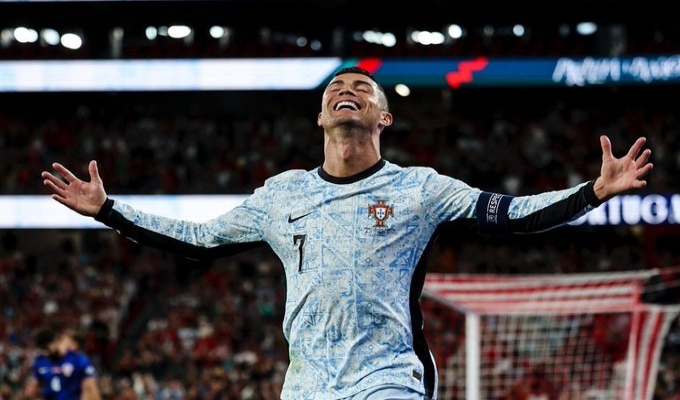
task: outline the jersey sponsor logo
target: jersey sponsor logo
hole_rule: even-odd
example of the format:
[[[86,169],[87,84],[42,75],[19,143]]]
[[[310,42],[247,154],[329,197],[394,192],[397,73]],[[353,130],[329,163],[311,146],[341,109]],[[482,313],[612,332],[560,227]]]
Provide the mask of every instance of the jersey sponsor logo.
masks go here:
[[[311,214],[311,212],[307,212],[305,213],[296,215],[290,214],[289,213],[288,219],[288,223],[292,223],[307,216]]]
[[[387,228],[386,221],[390,216],[393,216],[393,207],[386,204],[386,200],[378,200],[376,204],[370,205],[368,207],[368,214],[374,218],[375,222],[374,227],[379,228]]]

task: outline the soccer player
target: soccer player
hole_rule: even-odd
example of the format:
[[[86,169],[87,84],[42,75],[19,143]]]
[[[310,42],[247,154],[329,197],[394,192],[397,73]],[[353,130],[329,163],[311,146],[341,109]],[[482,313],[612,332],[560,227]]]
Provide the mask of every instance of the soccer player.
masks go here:
[[[240,205],[202,224],[142,212],[107,196],[94,159],[89,164],[89,182],[80,179],[58,162],[51,165],[58,174],[43,171],[44,184],[51,190],[53,199],[81,214],[92,217],[133,241],[187,257],[203,260],[223,256],[232,248],[247,248],[256,244],[267,244],[280,259],[285,270],[287,292],[283,330],[289,346],[289,365],[281,396],[283,400],[322,399],[385,400],[436,399],[438,382],[435,364],[423,334],[423,317],[418,303],[424,283],[427,252],[440,227],[455,222],[486,232],[511,233],[544,231],[572,221],[617,194],[646,186],[645,176],[652,168],[644,137],[638,138],[624,157],[614,158],[608,137],[601,135],[602,161],[600,176],[571,188],[529,196],[513,196],[486,192],[426,167],[401,167],[381,157],[380,136],[393,122],[385,92],[370,72],[353,66],[337,72],[324,90],[317,122],[324,132],[324,162],[312,170],[290,170],[270,178]]]
[[[67,332],[62,332],[52,327],[45,327],[37,332],[35,336],[36,347],[42,352],[35,357],[32,366],[32,377],[27,390],[28,394],[47,400],[101,400],[101,395],[97,384],[96,371],[86,354],[79,351],[77,343],[73,336]]]

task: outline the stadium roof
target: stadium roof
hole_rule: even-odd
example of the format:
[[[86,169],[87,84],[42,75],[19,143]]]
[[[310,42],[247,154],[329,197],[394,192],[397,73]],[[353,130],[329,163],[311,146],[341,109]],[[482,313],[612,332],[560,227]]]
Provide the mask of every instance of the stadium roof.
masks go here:
[[[326,1],[300,0],[180,0],[148,1],[120,0],[81,1],[51,0],[0,0],[4,21],[31,23],[98,25],[111,23],[138,24],[161,22],[171,22],[212,23],[219,22],[228,23],[282,25],[300,24],[307,27],[352,26],[362,27],[373,24],[384,26],[420,23],[441,24],[455,22],[478,23],[516,22],[551,23],[589,19],[599,22],[617,22],[654,23],[671,18],[664,3],[659,0],[653,0],[631,7],[616,0],[573,0],[563,3],[516,0],[511,2],[498,0],[472,1],[423,0],[409,3],[397,3],[374,0],[334,0]]]

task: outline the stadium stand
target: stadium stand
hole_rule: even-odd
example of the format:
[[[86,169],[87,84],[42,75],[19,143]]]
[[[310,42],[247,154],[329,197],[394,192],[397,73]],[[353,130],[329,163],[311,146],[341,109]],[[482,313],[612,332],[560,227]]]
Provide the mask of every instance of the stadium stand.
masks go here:
[[[277,399],[287,362],[286,344],[280,332],[285,285],[278,261],[268,252],[249,252],[207,264],[188,261],[137,246],[106,230],[38,230],[6,229],[0,232],[0,400],[21,400],[34,349],[31,345],[32,334],[41,324],[57,321],[80,330],[82,345],[100,371],[101,390],[105,400],[123,400],[143,398],[261,400]],[[321,160],[320,134],[316,125],[318,93],[281,92],[273,93],[2,93],[0,106],[0,195],[43,194],[39,172],[56,160],[75,168],[96,157],[109,194],[248,194],[269,176],[290,168],[315,168]],[[654,152],[654,169],[647,192],[675,193],[680,185],[680,140],[677,102],[671,101],[677,88],[672,86],[538,89],[416,90],[409,99],[391,99],[397,121],[384,135],[384,158],[405,165],[427,165],[486,189],[521,195],[562,187],[595,176],[600,154],[596,136],[605,132],[619,145],[644,132]],[[429,271],[463,273],[546,273],[609,272],[667,268],[671,271],[646,294],[651,302],[677,305],[680,257],[678,225],[657,226],[567,227],[532,238],[495,239],[448,231],[436,245]],[[534,20],[535,34],[531,39],[497,38],[494,42],[477,35],[468,41],[427,48],[403,43],[390,50],[348,40],[317,53],[310,48],[263,40],[261,30],[249,28],[256,15],[244,13],[224,18],[228,22],[244,19],[244,36],[223,47],[199,36],[189,43],[149,43],[134,38],[124,44],[119,57],[228,57],[355,56],[434,57],[483,54],[501,56],[609,54],[610,46],[578,39],[566,40]],[[84,3],[76,9],[50,4],[2,4],[4,19],[47,26],[50,12],[65,26],[88,20],[82,26],[95,42],[74,53],[42,45],[7,44],[0,46],[0,60],[112,58],[107,31],[113,6]],[[678,27],[662,17],[629,26],[624,54],[665,54],[679,51]],[[441,304],[424,299],[426,331],[437,357],[446,360],[464,340],[461,324]],[[665,341],[653,400],[680,399],[680,323],[675,320]],[[176,18],[183,6],[167,4],[152,19]],[[311,23],[299,27],[327,41],[334,33]],[[608,24],[629,23],[632,13],[596,16]],[[204,22],[218,11],[206,1],[195,17]],[[143,12],[135,12],[125,22],[141,30]],[[470,23],[482,28],[485,21],[464,11]],[[339,9],[356,6],[350,1],[335,1]],[[341,33],[365,26],[352,21]],[[273,31],[286,28],[263,18]],[[121,15],[130,10],[118,5]]]

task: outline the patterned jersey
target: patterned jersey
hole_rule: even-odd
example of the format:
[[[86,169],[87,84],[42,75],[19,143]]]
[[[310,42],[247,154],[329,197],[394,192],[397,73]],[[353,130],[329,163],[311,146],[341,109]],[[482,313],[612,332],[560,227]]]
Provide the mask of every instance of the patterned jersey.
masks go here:
[[[54,360],[46,355],[39,355],[33,360],[32,371],[33,375],[39,382],[44,399],[49,400],[80,400],[82,389],[82,382],[87,378],[95,377],[96,373],[95,369],[86,355],[80,352],[68,351],[64,356],[58,359]]]
[[[537,232],[558,226],[581,216],[597,203],[590,181],[569,189],[530,196],[516,197],[484,192],[426,167],[402,167],[383,160],[368,170],[349,178],[334,178],[320,168],[309,171],[295,170],[282,173],[269,179],[240,205],[205,223],[188,222],[145,213],[109,198],[96,218],[134,241],[192,258],[219,257],[231,246],[266,242],[280,259],[285,270],[287,292],[283,330],[289,345],[289,364],[281,399],[340,399],[377,385],[388,383],[409,387],[431,398],[436,398],[437,375],[435,365],[423,335],[423,323],[419,302],[425,275],[425,256],[438,227],[455,222],[489,232]]]

